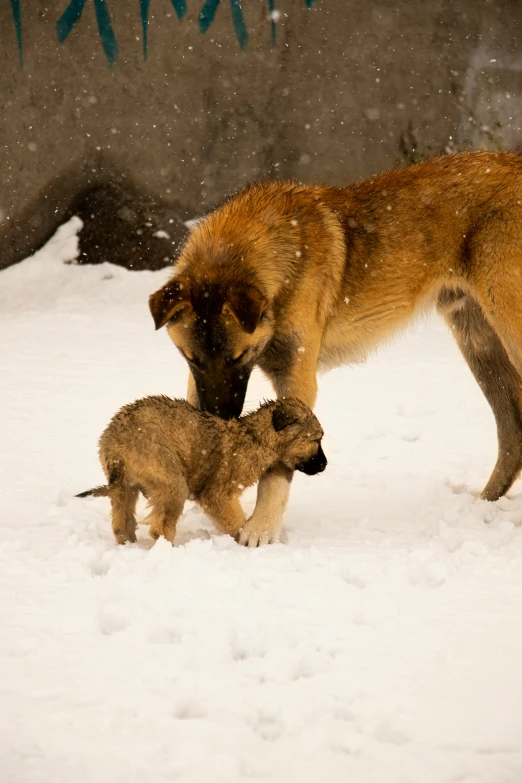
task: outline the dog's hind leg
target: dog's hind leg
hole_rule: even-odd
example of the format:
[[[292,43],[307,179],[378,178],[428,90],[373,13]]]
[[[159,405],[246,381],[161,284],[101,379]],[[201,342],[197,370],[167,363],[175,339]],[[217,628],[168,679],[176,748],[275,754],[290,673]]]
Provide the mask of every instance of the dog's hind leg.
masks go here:
[[[463,355],[492,409],[496,419],[498,443],[498,458],[492,474],[482,493],[483,498],[493,501],[505,494],[516,479],[522,467],[522,379],[497,333],[485,316],[479,304],[468,294],[461,290],[442,289],[436,307],[449,326]]]
[[[136,541],[136,524],[135,511],[139,490],[136,486],[131,485],[123,479],[109,487],[110,498],[112,509],[112,525],[114,535],[118,544],[122,544]]]
[[[157,486],[153,488],[147,488],[147,492],[152,510],[148,517],[150,521],[150,526],[149,531],[152,538],[157,539],[163,536],[173,544],[175,538],[177,522],[183,511],[184,505],[189,493],[186,484],[177,481],[175,487]]]

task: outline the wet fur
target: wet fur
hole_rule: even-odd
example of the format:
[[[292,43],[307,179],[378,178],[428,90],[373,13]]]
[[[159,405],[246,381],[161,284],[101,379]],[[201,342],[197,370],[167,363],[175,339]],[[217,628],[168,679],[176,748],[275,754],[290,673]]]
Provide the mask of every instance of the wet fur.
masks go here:
[[[244,489],[258,481],[262,474],[274,464],[281,463],[291,470],[298,469],[311,475],[325,469],[326,461],[321,447],[322,429],[317,419],[310,409],[295,399],[266,403],[258,410],[237,420],[226,422],[217,417],[197,410],[187,402],[162,396],[154,396],[139,400],[122,408],[113,418],[100,438],[99,447],[100,460],[108,481],[107,485],[81,493],[78,497],[107,496],[111,499],[113,532],[118,544],[136,541],[135,505],[140,491],[145,494],[151,507],[148,520],[152,537],[157,538],[162,535],[170,541],[174,540],[177,522],[188,496],[195,500],[221,531],[238,538],[244,523],[244,515],[238,499]]]
[[[477,152],[443,156],[403,169],[393,170],[344,188],[299,185],[291,182],[266,182],[241,190],[194,228],[176,262],[172,279],[149,299],[156,328],[166,325],[172,340],[185,355],[190,365],[189,393],[191,401],[226,417],[240,413],[251,369],[257,364],[270,378],[278,395],[296,395],[313,408],[317,390],[316,371],[361,359],[427,308],[435,306],[449,325],[496,418],[499,444],[498,461],[482,495],[493,501],[508,490],[522,468],[522,157],[508,153]],[[250,543],[263,536],[275,541],[288,494],[289,474],[268,473],[260,484],[256,511],[246,527]],[[231,363],[243,353],[237,365]]]

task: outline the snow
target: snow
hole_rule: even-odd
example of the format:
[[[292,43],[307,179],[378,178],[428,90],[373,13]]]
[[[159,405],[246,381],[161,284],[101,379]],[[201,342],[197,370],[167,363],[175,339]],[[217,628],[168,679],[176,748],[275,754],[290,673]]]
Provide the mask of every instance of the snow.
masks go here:
[[[317,783],[520,783],[522,776],[522,545],[520,484],[494,505],[477,498],[497,456],[493,416],[442,323],[429,319],[381,351],[365,365],[332,371],[321,379],[317,412],[326,432],[324,446],[330,465],[321,477],[296,476],[286,519],[287,543],[247,551],[215,531],[196,506],[188,504],[173,548],[162,540],[153,546],[141,525],[138,544],[119,547],[113,542],[106,498],[79,500],[73,495],[102,481],[96,446],[98,436],[118,406],[152,392],[184,395],[187,369],[164,333],[155,334],[146,298],[167,278],[169,272],[132,272],[107,264],[93,267],[73,265],[79,221],[73,219],[38,255],[0,273],[1,448],[0,643],[0,770],[9,783],[135,783],[246,781]],[[258,375],[249,388],[248,409],[272,392]],[[256,492],[248,490],[244,505],[252,511]]]

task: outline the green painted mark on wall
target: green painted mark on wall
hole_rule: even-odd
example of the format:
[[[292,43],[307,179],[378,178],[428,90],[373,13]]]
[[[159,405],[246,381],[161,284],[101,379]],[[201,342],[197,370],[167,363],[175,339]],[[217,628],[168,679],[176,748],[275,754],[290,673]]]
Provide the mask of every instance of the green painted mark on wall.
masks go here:
[[[147,60],[148,50],[148,32],[149,12],[150,0],[140,0],[140,10],[142,26],[143,40],[143,48],[144,60]],[[179,20],[182,19],[186,12],[186,4],[185,0],[170,0]]]
[[[20,61],[20,65],[23,66],[22,32],[21,12],[20,5],[20,0],[11,0],[11,4],[16,35]]]
[[[92,0],[101,43],[110,66],[115,66],[119,50],[108,7],[109,0]],[[63,43],[71,34],[81,18],[88,0],[70,0],[57,22],[56,27],[58,43]],[[231,18],[238,43],[242,51],[247,45],[249,36],[242,9],[242,3],[249,0],[229,0]],[[202,34],[206,33],[214,21],[221,0],[205,0],[198,17],[199,29]],[[23,66],[22,15],[21,0],[10,0],[20,60]],[[143,56],[146,61],[148,54],[148,29],[151,0],[139,0],[139,7],[143,38]],[[275,8],[275,0],[268,0],[268,17],[270,21],[272,41],[276,42],[276,30],[277,12]],[[182,20],[187,10],[186,0],[170,0],[178,19]],[[306,7],[310,9],[316,0],[305,0]]]
[[[112,25],[110,15],[106,4],[106,0],[93,0],[97,23],[101,42],[110,65],[113,67],[116,61],[118,54],[118,48],[116,39]],[[81,17],[87,0],[70,0],[69,4],[57,23],[57,34],[59,43],[62,43],[69,35]]]

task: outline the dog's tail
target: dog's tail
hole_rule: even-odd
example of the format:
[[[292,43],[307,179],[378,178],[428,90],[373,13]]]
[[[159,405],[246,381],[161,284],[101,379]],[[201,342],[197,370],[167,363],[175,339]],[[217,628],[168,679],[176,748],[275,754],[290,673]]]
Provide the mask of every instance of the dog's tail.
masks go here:
[[[109,496],[110,492],[108,484],[103,486],[99,486],[86,491],[80,493],[75,496],[79,498],[84,498],[90,496],[99,497],[104,496]]]
[[[117,460],[111,460],[110,466],[106,464],[106,474],[108,477],[108,484],[95,487],[91,489],[78,494],[76,497],[83,498],[90,496],[97,497],[106,497],[111,495],[111,489],[113,489],[115,485],[121,485],[124,477],[124,471],[121,462]]]

